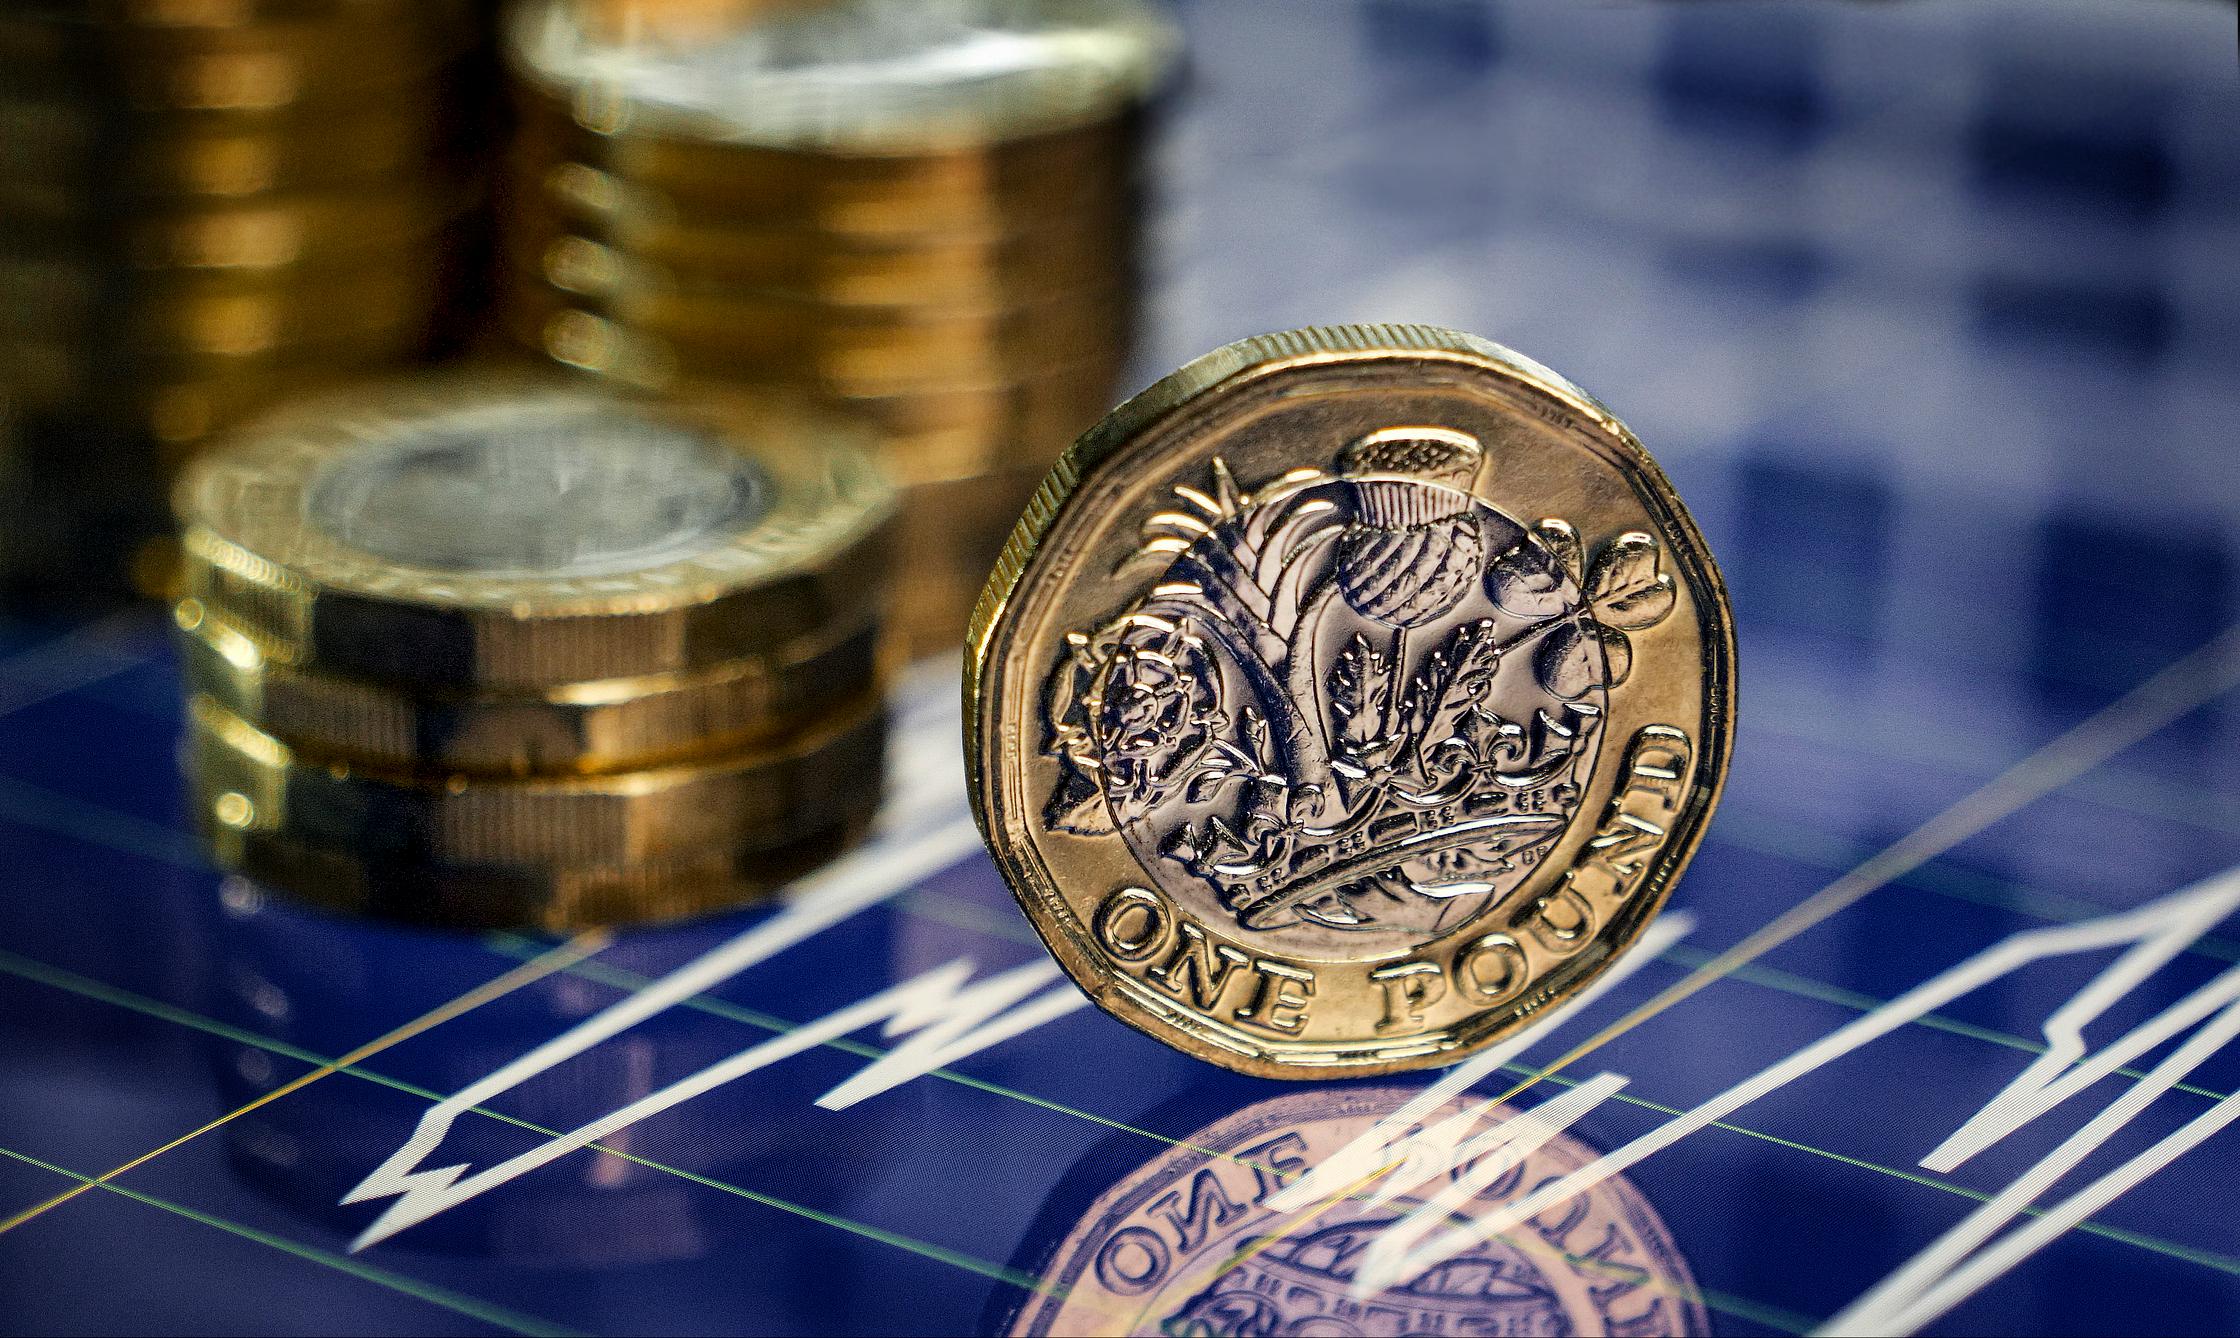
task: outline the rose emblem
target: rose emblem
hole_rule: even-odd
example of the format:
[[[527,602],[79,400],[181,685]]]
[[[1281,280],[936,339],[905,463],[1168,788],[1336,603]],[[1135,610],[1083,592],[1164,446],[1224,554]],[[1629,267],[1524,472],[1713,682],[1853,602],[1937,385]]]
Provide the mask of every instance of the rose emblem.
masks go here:
[[[1227,723],[1221,709],[1220,673],[1208,648],[1189,623],[1131,617],[1076,643],[1074,658],[1057,687],[1054,714],[1066,736],[1058,741],[1061,754],[1102,775],[1101,795],[1117,811],[1136,812],[1151,803],[1201,758]],[[1067,799],[1069,830],[1096,830],[1100,825],[1092,813],[1079,811],[1087,795]]]

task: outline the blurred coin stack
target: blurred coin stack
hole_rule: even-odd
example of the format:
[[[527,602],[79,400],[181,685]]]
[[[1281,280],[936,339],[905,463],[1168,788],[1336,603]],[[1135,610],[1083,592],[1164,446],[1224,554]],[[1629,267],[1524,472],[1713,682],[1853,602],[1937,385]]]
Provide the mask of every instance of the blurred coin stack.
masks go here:
[[[189,694],[191,805],[220,863],[262,882],[343,909],[456,926],[535,925],[550,929],[669,918],[733,905],[827,857],[863,830],[880,796],[884,726],[879,640],[895,500],[860,425],[760,406],[654,406],[583,387],[453,376],[308,400],[258,422],[190,466],[177,491],[187,590],[175,607]]]
[[[518,87],[520,128],[504,207],[505,319],[514,338],[560,362],[646,387],[800,391],[874,425],[887,469],[905,488],[894,615],[898,637],[918,653],[956,644],[995,555],[1046,468],[1110,407],[1136,325],[1144,113],[1177,50],[1172,27],[1142,0],[604,0],[534,0],[514,11],[502,41]]]
[[[165,530],[169,475],[216,429],[294,389],[420,355],[435,328],[467,200],[459,81],[449,77],[484,39],[477,0],[28,0],[0,12],[0,585],[30,598],[115,593]]]

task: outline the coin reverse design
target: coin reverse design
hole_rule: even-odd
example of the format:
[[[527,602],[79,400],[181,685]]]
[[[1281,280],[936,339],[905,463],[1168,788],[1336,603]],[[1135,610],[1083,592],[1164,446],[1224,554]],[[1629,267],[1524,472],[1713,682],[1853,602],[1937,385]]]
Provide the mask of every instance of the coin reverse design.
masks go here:
[[[1544,1184],[1594,1161],[1598,1150],[1560,1133],[1521,1156],[1490,1156],[1442,1170],[1436,1151],[1418,1156],[1381,1180],[1376,1194],[1333,1194],[1305,1210],[1279,1211],[1270,1200],[1300,1177],[1372,1139],[1399,1151],[1390,1121],[1418,1093],[1397,1086],[1294,1090],[1247,1107],[1196,1132],[1104,1190],[1035,1272],[1054,1285],[1027,1295],[1006,1329],[1021,1338],[1058,1334],[1509,1335],[1606,1334],[1645,1338],[1713,1333],[1693,1272],[1652,1204],[1623,1176],[1604,1179],[1560,1213],[1546,1213],[1499,1237],[1473,1241],[1364,1296],[1358,1283],[1380,1258],[1401,1258]],[[1454,1100],[1426,1113],[1416,1127],[1496,1129],[1514,1112]]]
[[[976,613],[967,685],[968,772],[989,846],[1042,937],[1080,986],[1122,1020],[1204,1059],[1266,1076],[1342,1076],[1453,1062],[1563,1000],[1621,953],[1663,904],[1715,805],[1730,747],[1735,667],[1730,613],[1710,551],[1662,473],[1627,428],[1579,388],[1511,351],[1467,335],[1421,326],[1361,326],[1270,335],[1222,348],[1151,387],[1082,438],[1054,470],[1014,535]]]

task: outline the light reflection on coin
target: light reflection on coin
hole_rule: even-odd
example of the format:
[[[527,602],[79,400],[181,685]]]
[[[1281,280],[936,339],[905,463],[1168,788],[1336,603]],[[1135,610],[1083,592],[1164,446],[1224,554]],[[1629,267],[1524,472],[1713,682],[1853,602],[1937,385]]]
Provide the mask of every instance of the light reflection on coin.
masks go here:
[[[1703,1303],[1686,1263],[1651,1205],[1625,1179],[1607,1179],[1570,1209],[1401,1273],[1400,1280],[1364,1296],[1355,1287],[1373,1256],[1438,1236],[1594,1159],[1594,1150],[1562,1134],[1500,1173],[1453,1210],[1426,1207],[1426,1200],[1466,1166],[1437,1167],[1418,1149],[1422,1171],[1444,1171],[1419,1184],[1407,1165],[1391,1175],[1411,1187],[1394,1197],[1338,1196],[1297,1214],[1272,1209],[1270,1197],[1366,1134],[1415,1094],[1405,1089],[1359,1088],[1298,1093],[1262,1102],[1197,1132],[1102,1194],[1038,1271],[1044,1287],[1013,1316],[1013,1335],[1119,1334],[1188,1335],[1626,1334],[1638,1338],[1711,1332]],[[1464,1109],[1459,1102],[1432,1111],[1416,1128],[1433,1127]],[[1514,1113],[1495,1106],[1473,1129],[1486,1129]]]
[[[616,125],[642,119],[642,129],[681,131],[701,140],[760,146],[908,153],[960,142],[974,144],[1096,121],[1140,97],[1162,77],[1174,59],[1174,33],[1155,9],[1136,0],[1071,0],[1064,4],[1022,5],[974,1],[944,4],[844,3],[775,10],[754,24],[629,24],[626,36],[596,31],[577,7],[548,3],[525,4],[514,14],[509,33],[514,60],[530,77],[575,94],[580,112]]]
[[[402,564],[448,571],[590,576],[653,565],[724,543],[735,528],[752,523],[765,507],[766,479],[750,459],[683,428],[573,407],[520,414],[504,435],[462,432],[403,443],[344,458],[314,485],[307,500],[308,515],[341,542]]]
[[[1492,343],[1431,327],[1373,326],[1300,331],[1233,344],[1173,374],[1084,435],[1052,474],[1013,537],[976,614],[968,670],[968,774],[991,850],[1041,935],[1077,982],[1116,1016],[1198,1057],[1264,1076],[1337,1076],[1451,1062],[1573,993],[1628,945],[1658,910],[1699,839],[1723,779],[1733,712],[1733,639],[1723,588],[1707,547],[1656,464],[1609,412],[1564,379]]]
[[[255,640],[266,654],[300,668],[419,689],[547,688],[648,675],[698,672],[865,624],[879,605],[893,496],[858,426],[771,402],[656,404],[564,385],[546,378],[454,374],[334,393],[266,417],[187,471],[175,498],[185,533],[187,592]]]

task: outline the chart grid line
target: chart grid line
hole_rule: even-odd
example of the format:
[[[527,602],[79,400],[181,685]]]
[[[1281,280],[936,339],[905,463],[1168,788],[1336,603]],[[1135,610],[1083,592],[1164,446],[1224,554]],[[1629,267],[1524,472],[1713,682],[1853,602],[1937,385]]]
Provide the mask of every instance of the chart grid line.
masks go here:
[[[533,1318],[345,1256],[268,1232],[125,1186],[103,1181],[0,1145],[0,1157],[78,1182],[86,1189],[97,1189],[201,1224],[511,1332],[535,1338],[572,1338],[580,1332]]]
[[[2085,721],[2039,752],[2026,759],[2023,764],[2018,764],[2018,769],[2039,757],[2062,741],[2085,730],[2095,722],[2131,702],[2143,700],[2148,702],[2155,713],[2168,715],[2172,717],[2191,709],[2202,701],[2213,698],[2214,692],[2188,701],[2177,694],[2171,694],[2167,700],[2153,701],[2154,694],[2151,690],[2156,684],[2184,667],[2194,659],[2240,640],[2240,628],[2234,630],[2181,663],[2164,672],[2140,687],[2121,701]],[[2153,1237],[2126,1231],[2099,1223],[2087,1222],[2079,1226],[2078,1230],[2130,1244],[2175,1258],[2183,1259],[2195,1263],[2229,1273],[2240,1272],[2240,1263],[2209,1251],[2200,1250],[2174,1242],[2163,1241]],[[1813,1147],[1774,1135],[1722,1122],[1714,1126],[1808,1153],[1817,1156],[1828,1158],[1864,1169],[1898,1177],[1919,1184],[1945,1191],[1979,1199],[1983,1197],[1972,1192],[1963,1187],[1944,1182],[1934,1177],[1921,1175],[1896,1168],[1881,1166],[1829,1150]],[[214,1124],[194,1132],[166,1147],[147,1154],[141,1159],[109,1173],[109,1177],[95,1177],[92,1184],[85,1184],[45,1206],[35,1209],[28,1215],[22,1215],[6,1223],[0,1223],[0,1231],[7,1230],[41,1211],[45,1210],[57,1202],[64,1201],[87,1188],[96,1187],[107,1188],[106,1180],[143,1161],[185,1141],[217,1125]],[[1091,1116],[1088,1112],[1073,1111],[1056,1103],[1048,1103],[1035,1098],[1028,1098],[1024,1093],[1015,1093],[994,1085],[968,1081],[969,1085],[981,1087],[995,1094],[1012,1096],[1016,1099],[1028,1099],[1041,1106],[1065,1113],[1093,1119],[1108,1126],[1134,1133],[1148,1136],[1171,1144],[1174,1140],[1169,1140],[1149,1131],[1135,1129]],[[1557,1075],[1561,1066],[1586,1051],[1582,1048],[1547,1068],[1535,1070],[1521,1068],[1518,1075],[1525,1080],[1510,1092],[1511,1096],[1536,1082],[1553,1080],[1563,1086],[1565,1081]],[[2082,912],[2085,908],[2083,902],[2075,905],[2060,906],[2058,910],[2049,909],[2047,905],[2043,904],[2023,911],[2045,917],[2059,916],[2063,912],[2073,915]],[[2013,1037],[2002,1038],[1994,1035],[1987,1034],[1978,1038],[2005,1044],[2015,1044],[2024,1049],[2032,1048],[2030,1043],[2021,1038]],[[1910,876],[1935,857],[1934,853],[1915,862],[1913,866],[1883,881],[1896,881],[1898,877]],[[1698,974],[1718,964],[1724,959],[1733,957],[1733,949],[1726,954],[1704,959],[1696,969]],[[748,1010],[739,1010],[737,1020],[755,1022],[759,1025],[774,1025],[783,1026],[782,1020],[771,1018],[764,1022],[745,1015]],[[2031,796],[2025,796],[1993,817],[1991,820],[2017,810],[2031,802]],[[1636,1098],[1629,1104],[1636,1104],[1648,1109],[1659,1110],[1669,1114],[1677,1113],[1647,1100]],[[739,1192],[751,1197],[760,1198],[752,1191],[745,1191],[735,1187],[724,1187],[718,1182],[709,1182],[712,1188],[727,1188],[732,1192]],[[293,1088],[282,1088],[260,1100],[259,1104],[265,1101],[277,1098]],[[339,1071],[337,1067],[330,1067],[297,1082],[298,1087],[303,1082],[332,1071]],[[864,1046],[861,1050],[868,1055],[873,1056],[882,1053],[874,1047]],[[941,1075],[953,1081],[960,1080],[963,1076],[944,1071]],[[1965,836],[1951,838],[1942,848],[1948,849]],[[108,815],[93,806],[82,806],[92,811],[107,816],[123,817],[126,815]],[[1836,1003],[1840,1006],[1845,1006],[1843,1000],[1832,998],[1825,998],[1826,1002]],[[1746,966],[1752,964],[1746,960],[1740,963],[1728,962],[1730,968],[1737,965]],[[2206,1094],[2206,1089],[2192,1089],[2196,1095]],[[82,835],[81,830],[65,833],[74,836]],[[627,1155],[616,1153],[611,1149],[603,1149],[611,1155]],[[2074,774],[2082,774],[2082,770],[2090,770],[2088,762],[2085,767]],[[2039,795],[2048,792],[2042,788],[2035,792]],[[693,1179],[692,1173],[677,1172]],[[772,1203],[774,1207],[783,1207],[783,1203]],[[2008,909],[2024,910],[2020,907],[2009,906]],[[103,840],[99,835],[88,839]],[[156,830],[168,832],[168,829],[156,828]],[[22,787],[34,791],[36,787]],[[1834,987],[1820,987],[1832,991]],[[1992,786],[1997,786],[2000,782],[1994,781]],[[1858,871],[1854,869],[1854,875],[1858,876]],[[1883,855],[1887,856],[1889,852],[1885,851]],[[2136,737],[2144,737],[2143,733]],[[13,782],[14,786],[21,782]],[[0,797],[4,797],[4,793],[0,793]],[[1590,1046],[1595,1042],[1589,1042]]]
[[[1145,1137],[1167,1145],[1184,1146],[1179,1140],[1061,1103],[1048,1100],[941,1068],[931,1075],[1129,1134]],[[685,1000],[685,1006],[773,1031],[785,1030],[794,1025],[769,1015],[703,997]],[[563,969],[625,989],[640,988],[651,983],[649,978],[588,959]],[[1715,1126],[1838,1160],[1853,1160],[1840,1153],[1782,1139],[1740,1126],[1723,1123]],[[2186,1246],[2145,1237],[2131,1238],[2110,1230],[2099,1233],[2177,1257],[2186,1257]],[[1968,1193],[1963,1188],[1900,1169],[1863,1162],[1856,1163],[1874,1170],[1961,1193]],[[542,946],[516,936],[492,935],[489,942],[510,955],[519,955],[526,949],[542,950]],[[864,1058],[877,1058],[887,1053],[874,1046],[847,1040],[832,1043],[833,1047]],[[2038,1050],[2042,1047],[2021,1037],[2002,1036],[1996,1042],[2025,1050]],[[2220,1094],[2185,1083],[2179,1088],[2196,1095],[2220,1099]],[[2090,1231],[2101,1224],[2088,1223],[2078,1229]],[[2125,1076],[2136,1079],[2137,1072],[2124,1069]],[[2222,1257],[2207,1253],[2204,1258],[2217,1259]],[[1651,1109],[1664,1109],[1649,1103]]]
[[[575,937],[473,989],[360,1046],[339,1059],[295,1079],[160,1146],[131,1159],[81,1185],[0,1221],[0,1236],[12,1231],[82,1194],[249,1113],[381,1051],[427,1031],[562,968],[568,962],[602,949],[612,938],[603,931],[592,931]]]
[[[1727,1121],[1715,1121],[1710,1127],[1760,1140],[1800,1152],[1980,1201],[1988,1196],[1944,1178],[1874,1162]],[[1107,1118],[942,1067],[927,1075],[962,1084],[1002,1097],[1023,1101],[1059,1114],[1081,1118],[1116,1131],[1144,1137],[1162,1145],[1210,1152],[1171,1136]],[[2227,1272],[2240,1271],[2240,1259],[2089,1221],[2076,1229]],[[791,1031],[800,1024],[723,1001],[694,996],[679,1005],[775,1032]],[[1623,1090],[1613,1094],[1610,1100],[1670,1116],[1684,1113],[1679,1109]],[[1525,1086],[1544,1078],[1568,1088],[1577,1082],[1519,1062],[1504,1067],[1513,1076],[1527,1080]],[[643,987],[653,981],[609,964],[598,964],[599,972],[618,988]],[[888,1052],[855,1040],[828,1042],[830,1046],[867,1059],[881,1058]],[[2221,1100],[2224,1095],[2193,1087],[2192,1094]],[[2029,1042],[2013,1038],[2021,1048],[2029,1049]],[[2136,1080],[2135,1070],[2126,1074]]]
[[[154,621],[146,610],[135,607],[76,625],[53,638],[0,659],[0,717],[77,692],[100,681],[150,663],[156,653],[151,649],[130,653],[88,654],[88,647],[125,639],[126,634],[136,634],[139,640],[151,640]]]
[[[344,1065],[310,1049],[211,1018],[0,949],[0,971],[304,1063],[322,1067],[435,1104],[448,1095],[371,1069],[360,1063]],[[1025,1287],[1034,1282],[1032,1277],[933,1243],[670,1165],[623,1148],[594,1140],[585,1149],[598,1152],[943,1262],[987,1277]],[[563,1137],[564,1131],[484,1106],[471,1106],[468,1112],[548,1138]]]
[[[1175,1144],[1177,1140],[1061,1103],[1049,1101],[996,1084],[989,1083],[947,1070],[935,1070],[932,1075],[1031,1104],[1035,1106],[1098,1124],[1116,1131],[1142,1136],[1164,1143]],[[690,999],[684,1005],[776,1031],[786,1024],[769,1015],[753,1015],[751,1011],[705,999]],[[2147,1238],[2132,1239],[2105,1229],[2100,1234],[2137,1244],[2144,1242],[2143,1247],[2187,1258],[2182,1252],[2190,1248],[2173,1242],[2160,1242]],[[631,977],[643,984],[651,981],[619,969],[587,962],[577,964],[576,974],[591,974],[585,968],[595,968],[598,974],[614,973],[610,983]],[[1965,1193],[1960,1187],[1946,1184],[1895,1168],[1874,1166],[1870,1163],[1862,1163],[1888,1174]],[[834,1042],[836,1048],[867,1058],[875,1058],[885,1053],[874,1047],[851,1041]],[[1770,1135],[1762,1135],[1774,1141],[1831,1158],[1844,1159],[1844,1154],[1787,1142]],[[2043,1048],[2021,1037],[2004,1037],[1998,1042],[2026,1050]],[[2179,1088],[2195,1095],[2215,1097],[2220,1095],[2190,1084],[2180,1084]],[[1760,1136],[1757,1131],[1722,1123],[1716,1126],[1752,1136]],[[2088,1223],[2078,1229],[2090,1231],[2099,1224]],[[503,941],[511,936],[492,936],[493,941]],[[2139,1075],[2126,1069],[2125,1076],[2135,1078]],[[512,939],[513,944],[527,944],[527,940]],[[7,1229],[7,1224],[0,1224],[0,1232]],[[1538,1078],[1528,1077],[1527,1085]],[[0,790],[0,799],[4,799],[5,792]],[[2206,1255],[2213,1259],[2222,1256]]]
[[[2080,775],[2231,689],[2240,679],[2240,624],[2142,682],[2115,702],[2068,729],[1983,786],[1976,789],[1679,982],[1573,1048],[1547,1068],[1553,1074],[1681,1002],[1737,966],[1755,960],[2042,797],[2065,779]],[[1511,1089],[1502,1099],[1513,1099],[1538,1078]]]
[[[1063,1297],[1064,1287],[974,1256],[668,1164],[629,1150],[594,1141],[585,1148],[941,1262],[1025,1290]],[[310,1064],[323,1065],[333,1062],[312,1050],[215,1020],[0,949],[0,971]],[[1256,1160],[1092,1115],[948,1071],[936,1071],[942,1076],[997,1095],[1015,1096],[1180,1150],[1214,1157],[1248,1169],[1273,1170]],[[1815,1321],[1786,1308],[1714,1289],[1700,1289],[1711,1308],[1791,1333],[1807,1333]],[[337,1069],[343,1074],[435,1104],[445,1095],[357,1064]],[[562,1131],[488,1107],[474,1106],[469,1113],[549,1138],[564,1136]],[[862,1044],[827,1042],[828,1046],[875,1059],[886,1052]],[[1614,1268],[1584,1256],[1553,1252],[1569,1264]],[[255,1230],[206,1213],[212,1224],[251,1232]]]
[[[2095,804],[2219,832],[2240,833],[2240,812],[2232,803],[2236,795],[2227,789],[2177,782],[2111,765],[2072,780],[2051,793],[2079,792],[2074,796]],[[1916,746],[1902,751],[1889,747],[1888,739],[1916,737],[1907,730],[1873,728],[1839,734],[1813,727],[1830,717],[1828,709],[1809,709],[1786,703],[1770,708],[1757,704],[1744,728],[1818,746],[1872,743],[1871,754],[1885,760],[1917,765],[1931,765],[1963,774],[1982,774],[1982,768],[1968,765],[1982,756],[1979,748],[1935,751]],[[18,655],[28,656],[73,639],[67,635]],[[152,653],[113,670],[120,673],[156,659]],[[101,674],[53,695],[67,695],[100,680]],[[0,705],[0,715],[35,703],[27,700],[14,706]],[[12,678],[8,660],[0,660],[0,679]],[[119,711],[129,709],[115,702],[97,699],[100,706]],[[160,717],[167,723],[176,723],[175,712]]]
[[[0,971],[312,1063],[436,1103],[443,1095],[366,1069],[360,1064],[340,1065],[313,1052],[0,949]],[[588,1147],[669,1174],[1014,1285],[1032,1289],[1041,1281],[967,1255],[668,1165],[619,1148],[593,1142]],[[1709,1127],[1980,1203],[1992,1196],[1935,1175],[1889,1166],[1728,1121],[1716,1121]],[[1252,1161],[946,1069],[935,1069],[929,1074],[1001,1097],[1015,1099],[1172,1148],[1196,1151],[1249,1167]],[[2074,1230],[2238,1277],[2240,1259],[2108,1224],[2086,1220]],[[694,997],[682,1006],[775,1032],[796,1024],[722,1001]],[[1544,1080],[1568,1089],[1579,1080],[1519,1062],[1504,1066],[1504,1071],[1529,1083]],[[577,967],[594,969],[617,989],[652,982],[636,973],[587,959]],[[1673,1118],[1681,1109],[1621,1090],[1611,1100]],[[550,1138],[561,1132],[490,1109],[475,1106],[472,1112]],[[829,1047],[870,1060],[888,1053],[859,1041],[828,1042]],[[1762,1304],[1731,1297],[1745,1307]],[[2025,1215],[2043,1216],[2034,1206]]]

